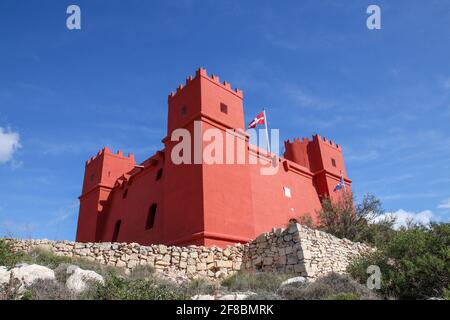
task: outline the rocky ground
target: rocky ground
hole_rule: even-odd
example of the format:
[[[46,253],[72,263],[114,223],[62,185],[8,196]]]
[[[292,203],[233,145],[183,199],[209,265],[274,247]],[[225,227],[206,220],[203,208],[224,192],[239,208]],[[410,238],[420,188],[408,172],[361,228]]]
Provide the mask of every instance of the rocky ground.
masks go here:
[[[300,234],[297,228],[294,233],[288,230],[262,236],[244,250],[239,246],[223,249],[197,247],[193,246],[185,248],[159,246],[145,247],[129,244],[76,244],[65,242],[53,242],[46,240],[20,241],[0,240],[0,299],[89,299],[102,300],[125,299],[163,299],[226,300],[263,299],[371,299],[378,298],[375,294],[346,275],[334,272],[328,265],[323,264],[322,273],[329,267],[331,271],[318,277],[300,276],[295,271],[295,263],[299,264],[298,252],[302,252],[302,259],[306,260],[305,253],[308,248],[301,248],[296,240],[291,237],[293,233]],[[270,259],[273,264],[261,263],[259,268],[241,269],[236,265],[242,263],[242,254],[247,250],[254,253],[247,263],[251,266],[258,266],[258,258],[265,254],[263,261]],[[140,264],[143,257],[154,260],[152,264]],[[170,265],[160,265],[167,255]],[[321,257],[326,250],[319,246],[318,253]],[[341,261],[329,257],[334,264],[337,260],[342,271]],[[124,266],[116,265],[125,259],[128,263]],[[294,247],[297,252],[293,253],[286,250]],[[295,255],[296,260],[291,259],[289,255]],[[307,245],[309,237],[304,236]],[[112,245],[118,246],[115,250]]]
[[[131,274],[122,274],[116,270],[97,269],[96,271],[65,262],[47,263],[47,266],[37,264],[19,263],[11,268],[0,266],[0,299],[33,299],[44,300],[62,299],[66,300],[79,299],[176,299],[211,300],[320,299],[377,299],[376,295],[347,276],[334,273],[313,282],[303,277],[293,277],[286,274],[257,272],[247,273],[238,273],[219,282],[211,282],[204,278],[192,279],[171,274],[157,273],[148,268],[138,268]]]

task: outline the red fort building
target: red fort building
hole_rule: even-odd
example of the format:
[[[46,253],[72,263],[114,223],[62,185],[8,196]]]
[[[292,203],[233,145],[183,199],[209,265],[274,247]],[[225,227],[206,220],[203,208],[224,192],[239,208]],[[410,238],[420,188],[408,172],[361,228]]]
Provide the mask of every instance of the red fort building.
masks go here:
[[[347,178],[341,146],[317,135],[312,137],[285,141],[285,151],[282,157],[275,156],[249,143],[249,136],[244,130],[243,93],[226,82],[220,82],[217,76],[210,76],[201,67],[194,77],[189,77],[184,86],[180,85],[168,98],[168,113],[167,136],[161,139],[165,147],[138,165],[133,155],[125,156],[122,152],[112,153],[107,147],[86,162],[79,212],[76,242],[135,242],[145,245],[152,244],[221,246],[247,242],[275,227],[284,227],[292,219],[298,220],[307,213],[317,224],[317,211],[321,209],[321,200],[327,196],[335,198],[341,193],[332,191],[343,178],[346,191],[350,189],[351,180]],[[230,140],[244,147],[245,158],[249,161],[232,163],[176,163],[172,159],[172,152],[180,142],[172,138],[175,129],[184,129],[191,134],[193,141],[200,132],[200,141],[196,145],[203,151],[211,142],[201,138],[208,129],[220,130],[224,137],[223,149]],[[261,174],[261,169],[272,166],[279,166],[274,174]]]

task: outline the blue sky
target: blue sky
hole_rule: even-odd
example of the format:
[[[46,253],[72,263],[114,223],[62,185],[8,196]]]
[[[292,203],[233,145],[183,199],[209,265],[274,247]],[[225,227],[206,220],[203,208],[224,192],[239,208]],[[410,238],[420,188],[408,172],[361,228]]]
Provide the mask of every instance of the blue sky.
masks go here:
[[[450,3],[446,1],[351,1],[347,0],[311,1],[107,1],[40,1],[9,0],[0,2],[0,235],[57,239],[74,239],[85,160],[105,145],[133,153],[142,161],[162,147],[161,141],[166,129],[167,94],[200,66],[244,90],[246,121],[266,105],[271,127],[279,128],[283,139],[320,133],[343,146],[348,174],[359,199],[367,191],[381,198],[387,211],[396,213],[400,218],[415,216],[420,220],[449,221],[450,214]],[[369,4],[378,4],[382,11],[382,30],[369,31],[366,26],[366,9]],[[74,3],[81,7],[82,30],[70,31],[66,28],[66,7]]]

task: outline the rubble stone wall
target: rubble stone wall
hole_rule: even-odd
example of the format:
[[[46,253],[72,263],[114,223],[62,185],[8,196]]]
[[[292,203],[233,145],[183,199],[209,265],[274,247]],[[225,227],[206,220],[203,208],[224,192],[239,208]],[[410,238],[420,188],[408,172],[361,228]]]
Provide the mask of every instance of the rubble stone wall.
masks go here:
[[[136,243],[79,243],[67,241],[6,239],[16,251],[30,252],[35,249],[41,249],[50,251],[57,255],[91,260],[103,264],[125,269],[128,272],[140,265],[151,265],[159,272],[182,274],[189,278],[206,277],[213,279],[223,278],[239,270],[274,271],[291,273],[300,275],[310,278],[314,278],[332,271],[343,273],[351,259],[371,249],[370,247],[344,239],[339,239],[329,234],[297,224],[292,224],[286,229],[275,229],[271,232],[262,234],[253,241],[246,244],[239,244],[222,249],[217,247],[190,246],[184,247],[157,245],[143,246]]]

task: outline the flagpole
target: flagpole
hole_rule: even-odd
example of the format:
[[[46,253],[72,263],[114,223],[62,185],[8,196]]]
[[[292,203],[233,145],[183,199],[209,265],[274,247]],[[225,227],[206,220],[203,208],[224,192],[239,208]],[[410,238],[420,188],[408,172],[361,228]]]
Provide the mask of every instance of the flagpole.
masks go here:
[[[269,154],[271,153],[270,146],[268,131],[268,124],[265,108],[263,108],[264,120],[266,132],[267,145]]]

